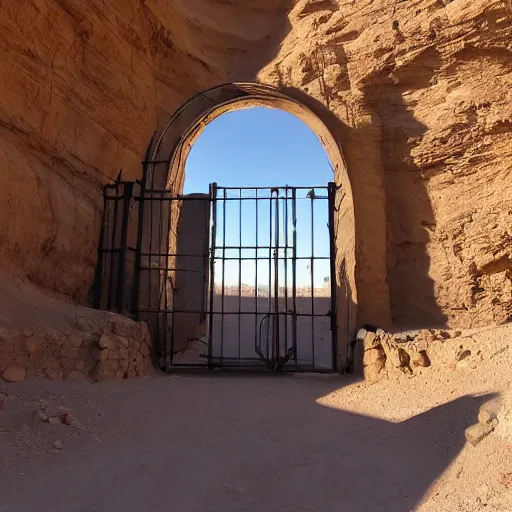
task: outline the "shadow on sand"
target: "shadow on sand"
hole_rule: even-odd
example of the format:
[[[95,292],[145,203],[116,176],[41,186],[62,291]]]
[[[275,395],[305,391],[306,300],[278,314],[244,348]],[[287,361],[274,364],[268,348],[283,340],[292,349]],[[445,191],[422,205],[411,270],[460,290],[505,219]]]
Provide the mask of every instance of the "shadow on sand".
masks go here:
[[[10,512],[37,510],[43,512],[95,511],[230,512],[240,511],[263,512],[275,511],[406,512],[415,510],[425,493],[456,457],[465,444],[464,429],[475,422],[479,406],[490,396],[463,397],[433,408],[399,423],[334,408],[337,399],[333,394],[342,385],[355,385],[356,381],[338,377],[225,375],[204,374],[123,383],[98,389],[98,394],[123,395],[111,419],[121,423],[84,455],[71,457],[51,468],[37,460],[38,469],[18,479],[15,493],[2,495],[3,511]],[[368,407],[369,390],[363,389],[365,403],[360,407]],[[397,417],[403,404],[397,399],[395,406]],[[130,421],[123,421],[125,408],[130,417]],[[354,397],[354,389],[346,389]]]

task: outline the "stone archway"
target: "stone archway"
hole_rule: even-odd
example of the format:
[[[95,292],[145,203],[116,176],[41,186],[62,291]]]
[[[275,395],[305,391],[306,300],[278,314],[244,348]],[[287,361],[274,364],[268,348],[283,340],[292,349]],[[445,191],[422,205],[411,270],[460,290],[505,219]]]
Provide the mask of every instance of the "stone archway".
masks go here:
[[[334,179],[339,187],[335,220],[336,240],[336,277],[339,307],[338,316],[340,357],[345,359],[349,342],[353,337],[356,327],[363,322],[374,323],[387,327],[389,323],[388,291],[385,282],[385,240],[384,191],[374,204],[366,205],[353,194],[365,188],[358,176],[352,174],[343,156],[343,128],[339,119],[312,98],[300,91],[292,89],[279,90],[263,84],[243,82],[223,84],[195,95],[179,108],[166,124],[155,136],[148,151],[149,157],[144,169],[143,181],[146,188],[156,190],[172,190],[174,194],[180,194],[183,190],[186,160],[192,146],[208,123],[226,112],[259,106],[284,110],[298,117],[317,135],[331,162]],[[176,232],[177,217],[170,219],[169,233]],[[380,235],[370,239],[361,233],[372,233],[372,229]],[[154,228],[147,225],[146,233],[151,232]],[[143,223],[151,222],[146,214]],[[370,231],[364,223],[373,225]],[[381,258],[375,258],[376,251]],[[379,261],[378,268],[373,262]]]

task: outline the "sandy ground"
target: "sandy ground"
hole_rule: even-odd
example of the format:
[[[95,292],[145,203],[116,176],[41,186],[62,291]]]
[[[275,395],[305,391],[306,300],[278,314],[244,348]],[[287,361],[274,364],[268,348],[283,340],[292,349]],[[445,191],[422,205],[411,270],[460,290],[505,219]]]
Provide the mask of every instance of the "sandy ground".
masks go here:
[[[215,295],[212,341],[212,354],[216,362],[228,363],[243,360],[253,366],[265,368],[266,364],[260,360],[255,347],[260,348],[265,358],[272,359],[272,349],[275,315],[268,316],[268,312],[274,310],[274,303],[270,304],[268,298],[239,297],[231,295],[225,296],[223,306],[221,296]],[[329,297],[315,297],[313,310],[311,298],[299,297],[295,300],[297,313],[305,315],[297,317],[295,341],[296,359],[292,358],[288,363],[288,367],[313,369],[327,371],[332,369],[332,338],[329,311],[331,306]],[[283,358],[293,345],[292,301],[281,298],[279,302],[279,354]],[[174,363],[205,364],[203,354],[207,352],[207,347],[199,345],[199,350],[192,344],[186,354],[182,353],[175,356]],[[192,315],[182,314],[181,318],[185,323],[188,319],[192,325],[194,320]],[[312,311],[317,315],[313,319]],[[220,314],[224,308],[225,314]]]
[[[512,450],[499,428],[475,447],[465,443],[464,429],[475,422],[479,405],[493,392],[508,393],[510,386],[510,349],[505,349],[499,357],[485,357],[475,369],[428,368],[412,377],[398,377],[373,385],[342,376],[217,374],[188,374],[97,384],[83,384],[34,380],[16,384],[1,384],[5,409],[0,415],[0,511],[5,512],[155,512],[244,511],[437,512],[512,511]],[[33,418],[33,411],[46,403],[73,408],[81,421],[81,428],[47,424]],[[62,441],[63,450],[53,449],[54,440]]]

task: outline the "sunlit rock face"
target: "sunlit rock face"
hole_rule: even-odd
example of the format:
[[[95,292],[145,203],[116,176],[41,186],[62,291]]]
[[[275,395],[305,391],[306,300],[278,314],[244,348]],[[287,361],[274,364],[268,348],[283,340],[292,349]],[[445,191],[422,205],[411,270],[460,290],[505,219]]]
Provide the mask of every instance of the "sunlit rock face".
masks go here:
[[[6,0],[0,8],[0,262],[7,275],[19,275],[65,301],[87,304],[94,277],[102,206],[102,186],[121,173],[126,180],[141,177],[141,161],[151,135],[190,95],[227,81],[256,81],[302,93],[335,115],[343,127],[341,143],[351,178],[354,198],[356,244],[364,255],[356,264],[358,320],[385,324],[387,316],[396,327],[470,326],[506,322],[512,313],[511,199],[512,141],[512,8],[505,0],[357,0],[301,0],[296,2],[273,0],[144,0],[33,0],[25,2]]]

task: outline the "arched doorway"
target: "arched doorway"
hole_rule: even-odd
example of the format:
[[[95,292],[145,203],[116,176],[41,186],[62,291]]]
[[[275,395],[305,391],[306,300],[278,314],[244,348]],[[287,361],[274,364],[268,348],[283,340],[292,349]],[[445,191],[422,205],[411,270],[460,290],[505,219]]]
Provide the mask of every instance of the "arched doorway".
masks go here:
[[[315,357],[309,357],[307,364],[298,364],[296,353],[290,350],[286,341],[281,346],[279,318],[292,330],[298,328],[292,324],[299,311],[294,305],[288,318],[289,306],[280,311],[280,289],[284,284],[276,277],[268,284],[274,287],[274,293],[269,292],[269,308],[266,319],[255,317],[255,351],[263,365],[274,370],[284,369],[326,370],[343,369],[347,362],[348,346],[355,330],[357,297],[355,277],[356,245],[354,210],[351,185],[341,149],[324,120],[301,100],[270,87],[253,83],[230,83],[199,93],[182,106],[153,138],[146,156],[140,190],[134,193],[138,211],[130,216],[138,219],[137,238],[132,277],[125,277],[130,282],[131,310],[138,318],[147,322],[155,344],[157,362],[165,370],[180,364],[197,364],[197,360],[190,362],[176,359],[175,354],[185,347],[177,339],[176,319],[188,312],[177,309],[176,281],[179,268],[180,219],[184,204],[190,201],[200,202],[208,220],[206,254],[203,263],[205,282],[213,278],[219,245],[215,232],[219,214],[225,215],[226,194],[235,193],[241,200],[266,202],[271,223],[275,224],[274,233],[266,247],[269,251],[268,263],[274,266],[273,275],[277,277],[279,262],[273,261],[272,254],[281,251],[279,236],[293,238],[293,232],[287,233],[277,226],[287,214],[292,227],[294,203],[302,193],[313,205],[317,199],[327,203],[325,224],[329,226],[331,275],[331,307],[327,313],[332,331],[334,348],[328,364],[315,365]],[[186,198],[182,195],[186,160],[192,146],[208,123],[225,113],[257,106],[284,110],[302,120],[318,137],[330,160],[334,180],[329,186],[312,188],[307,185],[316,185],[313,178],[305,187],[264,187],[259,193],[257,189],[245,189],[242,182],[236,191],[213,184],[206,198]],[[216,354],[211,332],[205,358],[208,367],[245,367],[245,357],[235,357],[235,364],[231,365],[224,353]],[[199,295],[204,305],[204,318],[212,322],[212,310],[215,300],[212,293],[214,280]],[[267,335],[267,342],[262,342],[262,330],[276,333]],[[221,247],[224,260],[228,246]],[[238,252],[240,258],[245,247]],[[221,334],[219,343],[225,341]]]

